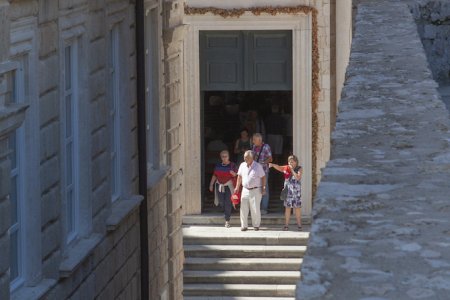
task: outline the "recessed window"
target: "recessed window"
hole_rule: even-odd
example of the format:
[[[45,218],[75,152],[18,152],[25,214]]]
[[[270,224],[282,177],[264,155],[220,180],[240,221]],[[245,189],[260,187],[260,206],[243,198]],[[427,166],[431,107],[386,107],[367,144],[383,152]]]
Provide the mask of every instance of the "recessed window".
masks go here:
[[[116,201],[120,196],[120,138],[120,119],[119,114],[120,92],[120,60],[119,25],[115,25],[110,32],[110,45],[109,49],[110,53],[109,80],[110,85],[109,106],[109,121],[110,143],[111,192],[112,201]]]
[[[158,11],[157,7],[152,9],[147,9],[145,16],[145,40],[146,70],[146,102],[147,107],[146,112],[147,148],[147,159],[149,170],[160,170],[161,149],[161,145],[159,137],[160,125],[160,118],[159,83],[159,65],[158,26]]]
[[[79,204],[78,189],[78,153],[77,124],[78,118],[77,109],[78,99],[77,95],[78,79],[77,72],[78,60],[78,53],[77,42],[75,41],[64,47],[64,79],[63,108],[64,112],[63,133],[63,145],[64,161],[63,165],[64,175],[64,190],[66,213],[66,227],[67,243],[76,238],[78,231],[79,222],[78,217]]]
[[[23,222],[23,208],[24,198],[23,177],[24,155],[23,151],[24,139],[24,130],[22,126],[9,136],[8,143],[10,152],[9,159],[11,164],[10,181],[10,206],[11,204],[10,217],[11,223],[9,231],[10,237],[10,287],[12,291],[23,283]],[[10,78],[10,92],[9,103],[12,104],[23,102],[24,93],[23,70],[20,68],[12,72]]]

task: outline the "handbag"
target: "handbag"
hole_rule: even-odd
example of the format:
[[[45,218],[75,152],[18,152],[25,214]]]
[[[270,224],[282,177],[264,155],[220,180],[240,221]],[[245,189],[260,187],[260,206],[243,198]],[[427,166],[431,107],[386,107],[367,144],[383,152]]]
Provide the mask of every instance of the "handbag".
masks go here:
[[[285,201],[287,198],[288,192],[288,188],[286,185],[281,191],[280,195],[280,199],[281,201]]]

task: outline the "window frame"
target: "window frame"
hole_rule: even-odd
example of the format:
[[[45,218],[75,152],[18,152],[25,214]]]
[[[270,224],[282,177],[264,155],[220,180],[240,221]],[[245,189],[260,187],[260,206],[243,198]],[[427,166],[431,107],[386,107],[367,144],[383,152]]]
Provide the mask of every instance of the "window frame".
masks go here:
[[[120,116],[121,80],[121,72],[120,55],[121,51],[120,42],[120,31],[121,23],[116,23],[111,28],[109,32],[110,45],[109,50],[109,88],[108,115],[109,119],[108,122],[110,134],[110,144],[109,142],[111,163],[110,167],[111,183],[111,202],[114,202],[120,199],[122,192],[120,172],[121,160],[121,125]]]
[[[145,54],[146,58],[145,70],[146,112],[146,130],[147,168],[149,173],[157,172],[161,170],[163,166],[165,145],[160,133],[162,122],[164,118],[163,112],[161,108],[160,96],[161,76],[160,72],[161,68],[160,62],[161,60],[161,47],[159,39],[161,29],[160,8],[157,4],[145,6],[145,19],[144,23],[145,37]]]
[[[79,186],[79,132],[78,128],[79,120],[79,97],[78,93],[79,83],[79,73],[78,69],[79,61],[79,43],[78,36],[64,42],[62,53],[63,78],[61,88],[62,92],[61,117],[62,121],[61,128],[62,165],[63,181],[62,193],[65,205],[65,221],[64,223],[66,244],[70,244],[77,239],[80,232],[80,209]],[[73,197],[72,203],[69,203],[68,194],[68,172],[68,155],[67,146],[71,143],[72,145],[71,174],[70,174],[72,182],[70,187]],[[67,116],[67,97],[71,96],[71,113],[70,118],[71,124],[71,138],[67,138],[66,134],[68,123]],[[67,90],[67,62],[70,62],[71,69],[70,72],[70,88]],[[70,47],[69,61],[67,61],[66,50]],[[69,223],[71,219],[72,217],[72,224]],[[68,229],[72,226],[72,230]]]
[[[24,166],[26,163],[26,158],[23,145],[25,145],[25,133],[24,124],[22,124],[15,132],[10,135],[8,143],[10,142],[12,134],[15,138],[14,145],[15,149],[12,149],[11,145],[9,145],[11,153],[15,152],[15,168],[11,161],[10,177],[11,181],[10,194],[11,211],[13,205],[11,197],[13,188],[15,188],[16,202],[16,217],[17,221],[11,225],[8,231],[10,238],[10,268],[12,267],[12,240],[11,236],[13,232],[17,234],[17,277],[12,280],[10,279],[10,291],[13,292],[24,284],[25,280],[25,261],[24,259],[26,251],[24,239],[25,222],[26,218],[24,216],[24,203],[26,199],[25,191]],[[11,89],[11,95],[9,103],[14,104],[25,103],[25,87],[26,89],[23,61],[18,61],[18,67],[10,72],[10,77],[12,82]],[[12,180],[13,177],[17,177],[15,187],[13,187]],[[10,269],[10,274],[12,274],[12,270]]]

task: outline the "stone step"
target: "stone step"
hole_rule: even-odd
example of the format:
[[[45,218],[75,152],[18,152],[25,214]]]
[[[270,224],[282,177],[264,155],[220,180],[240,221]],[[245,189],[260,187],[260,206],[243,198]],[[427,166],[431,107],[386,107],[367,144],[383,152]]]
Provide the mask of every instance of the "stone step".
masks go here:
[[[291,245],[287,246],[265,245],[185,245],[184,249],[185,251],[185,257],[227,257],[242,258],[246,257],[265,258],[269,257],[274,258],[302,258],[306,250],[306,246],[293,246]]]
[[[220,296],[215,297],[213,296],[196,296],[194,297],[184,297],[184,300],[295,300],[295,297],[230,297],[224,296],[226,297]]]
[[[275,297],[294,297],[295,293],[296,285],[287,285],[265,284],[184,284],[184,296],[229,296],[260,297],[264,297],[272,299]]]
[[[203,258],[187,257],[185,261],[185,270],[232,270],[237,271],[241,270],[246,271],[299,271],[302,262],[302,258]]]
[[[260,231],[249,230],[245,232],[240,231],[240,227],[225,228],[222,226],[183,226],[183,241],[185,245],[200,244],[247,245],[306,245],[309,238],[309,232],[303,231],[301,232],[297,231],[297,226],[290,226],[291,231],[284,231],[279,228],[271,228],[261,227]]]
[[[216,271],[184,271],[184,283],[209,283],[232,284],[295,284],[300,278],[300,271],[240,271],[218,270]]]
[[[224,217],[222,213],[207,213],[209,214],[197,215],[187,215],[183,216],[183,225],[224,225]],[[279,225],[280,226],[284,225],[284,214],[280,213],[269,213],[261,216],[261,226]],[[240,218],[239,214],[233,214],[231,217],[230,224],[236,226],[240,226]],[[310,224],[310,218],[306,217],[302,217],[302,224]],[[291,226],[296,224],[295,216],[292,215],[290,221]],[[251,219],[249,215],[249,226],[251,223]]]

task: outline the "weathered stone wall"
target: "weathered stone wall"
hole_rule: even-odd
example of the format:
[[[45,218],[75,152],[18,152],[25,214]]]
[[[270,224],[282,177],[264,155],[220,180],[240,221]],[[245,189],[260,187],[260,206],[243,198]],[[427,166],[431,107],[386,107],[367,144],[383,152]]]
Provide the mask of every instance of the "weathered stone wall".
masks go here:
[[[140,299],[139,215],[137,209],[141,199],[135,195],[137,187],[136,96],[135,90],[134,5],[127,0],[78,1],[34,0],[0,2],[0,64],[10,61],[24,61],[26,100],[29,106],[23,127],[26,138],[24,154],[25,161],[24,188],[25,197],[22,204],[23,234],[23,284],[11,294],[11,299],[91,299],[95,297],[102,299]],[[79,178],[80,186],[79,227],[77,239],[69,244],[65,243],[65,206],[62,196],[63,174],[63,160],[61,142],[63,130],[62,100],[63,94],[62,79],[64,48],[67,42],[74,39],[78,40],[79,48],[78,70],[79,74],[79,101],[78,105],[80,120],[78,126],[80,150]],[[111,96],[109,84],[110,69],[109,65],[110,31],[113,26],[119,26],[120,112],[121,166],[120,197],[112,204],[111,200],[110,135],[111,129],[108,123]],[[0,244],[2,255],[0,259],[0,299],[9,299],[9,279],[5,271],[9,266],[9,243],[4,229],[8,228],[10,209],[5,201],[4,188],[9,175],[3,167],[0,203]],[[7,164],[4,156],[6,149],[2,143],[2,156],[0,165]]]
[[[335,131],[332,137],[332,155],[324,173],[315,201],[310,241],[302,267],[302,279],[297,288],[297,299],[438,299],[448,297],[450,242],[448,235],[450,203],[447,196],[450,192],[449,126],[448,113],[439,97],[415,23],[406,1],[364,0],[359,4],[351,56]]]
[[[425,50],[427,54],[430,67],[433,72],[433,76],[435,80],[446,84],[450,83],[450,3],[447,1],[427,1],[421,0],[416,3],[412,3],[411,7]]]

